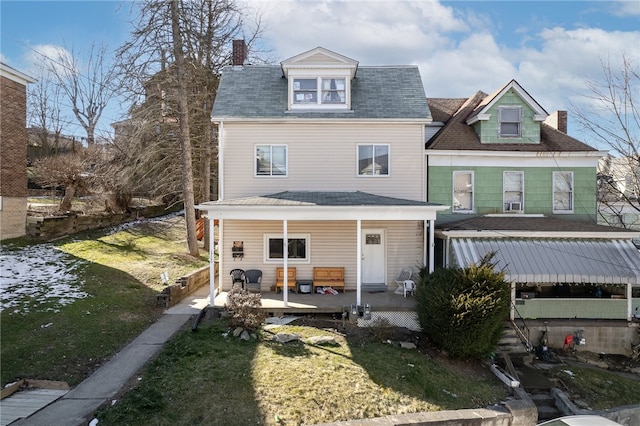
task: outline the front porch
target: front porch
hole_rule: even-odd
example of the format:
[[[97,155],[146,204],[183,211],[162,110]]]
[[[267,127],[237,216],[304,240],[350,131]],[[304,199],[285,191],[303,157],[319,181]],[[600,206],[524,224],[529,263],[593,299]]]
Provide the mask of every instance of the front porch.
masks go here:
[[[287,306],[285,307],[282,293],[268,292],[261,292],[262,308],[271,316],[310,314],[341,314],[356,304],[356,291],[341,292],[335,295],[303,293],[289,292]],[[368,304],[373,312],[416,312],[416,300],[414,296],[403,297],[403,295],[388,291],[386,292],[361,292],[360,310]],[[227,297],[227,291],[222,291],[215,297],[214,306],[220,308],[224,307]]]

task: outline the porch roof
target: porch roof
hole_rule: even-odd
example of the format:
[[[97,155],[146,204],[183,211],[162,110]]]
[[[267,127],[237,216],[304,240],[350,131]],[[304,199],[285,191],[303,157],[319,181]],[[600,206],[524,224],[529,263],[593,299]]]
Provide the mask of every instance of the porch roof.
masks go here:
[[[496,270],[506,270],[506,280],[511,282],[534,283],[581,283],[604,284],[640,284],[640,253],[630,240],[609,239],[535,239],[513,238],[451,238],[456,263],[463,268],[481,260],[486,253],[495,252]]]
[[[432,203],[391,197],[372,194],[359,191],[341,192],[294,191],[285,191],[280,193],[206,202],[195,207],[204,212],[209,219],[272,220],[429,220],[435,220],[437,211],[447,210],[448,206]]]

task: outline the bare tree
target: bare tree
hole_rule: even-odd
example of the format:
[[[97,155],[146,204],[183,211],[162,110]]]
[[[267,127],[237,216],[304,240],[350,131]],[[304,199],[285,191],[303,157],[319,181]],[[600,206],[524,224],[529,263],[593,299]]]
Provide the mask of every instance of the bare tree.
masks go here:
[[[187,98],[187,87],[185,79],[185,64],[182,39],[180,28],[178,9],[178,0],[169,0],[169,4],[171,11],[171,21],[173,41],[173,49],[175,57],[176,71],[176,75],[178,83],[177,95],[178,99],[178,117],[180,133],[179,138],[181,142],[181,154],[183,171],[182,178],[187,234],[187,239],[189,251],[192,256],[197,256],[199,253],[196,236],[195,207],[194,199],[191,144],[189,126],[189,118]]]
[[[116,92],[114,84],[115,72],[115,66],[109,61],[107,48],[104,44],[97,47],[93,45],[84,61],[72,50],[68,55],[66,50],[48,61],[49,70],[55,77],[70,103],[75,117],[86,132],[88,145],[94,145],[96,127],[105,108]]]
[[[42,69],[36,83],[29,86],[28,95],[28,113],[29,123],[36,133],[37,138],[41,148],[41,155],[47,156],[51,154],[57,154],[59,151],[60,138],[63,128],[63,123],[60,104],[61,104],[61,91],[60,86],[51,81],[44,69]]]
[[[58,188],[64,188],[64,194],[59,207],[60,212],[68,212],[72,210],[72,202],[78,191],[85,189],[89,186],[89,176],[88,172],[90,168],[91,158],[87,151],[83,150],[76,153],[71,153],[43,158],[39,159],[34,162],[34,175],[35,181],[43,187]]]
[[[640,89],[640,76],[637,66],[633,64],[629,58],[623,55],[619,65],[613,65],[609,62],[602,62],[604,82],[592,81],[586,82],[590,93],[588,107],[573,106],[579,124],[599,145],[608,147],[611,154],[601,162],[598,177],[598,192],[599,214],[604,221],[612,225],[628,227],[638,227],[637,217],[640,212],[640,112],[638,108]]]
[[[118,50],[119,73],[125,78],[121,85],[131,93],[131,121],[134,129],[123,150],[131,154],[130,177],[150,189],[153,194],[185,203],[185,215],[195,217],[194,203],[210,200],[212,191],[210,183],[217,170],[213,145],[215,133],[210,117],[221,68],[230,63],[232,40],[239,38],[248,39],[250,45],[260,34],[260,21],[256,18],[254,28],[249,31],[245,23],[246,11],[233,0],[208,0],[188,1],[147,0],[138,3],[139,13],[135,20],[131,39]],[[185,130],[182,123],[188,119],[188,137],[190,145],[191,171],[184,166]],[[179,93],[186,94],[186,116],[184,110]],[[179,38],[183,47],[177,52],[174,45]],[[187,197],[193,197],[194,205],[188,207]],[[189,241],[196,232],[188,227]],[[178,54],[184,55],[179,62]]]

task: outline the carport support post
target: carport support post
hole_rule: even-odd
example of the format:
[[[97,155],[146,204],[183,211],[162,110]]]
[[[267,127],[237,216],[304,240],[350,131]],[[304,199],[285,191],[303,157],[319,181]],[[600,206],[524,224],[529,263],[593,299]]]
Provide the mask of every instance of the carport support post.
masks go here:
[[[357,221],[357,250],[356,254],[357,262],[356,261],[357,266],[356,271],[357,275],[356,280],[357,287],[356,298],[356,305],[359,306],[361,305],[361,286],[362,270],[361,272],[362,264],[362,240],[361,236],[362,232],[361,225],[361,221],[359,218]]]
[[[632,321],[632,292],[632,285],[631,283],[627,283],[627,287],[626,291],[627,295],[626,294],[627,304],[627,321],[630,322]]]

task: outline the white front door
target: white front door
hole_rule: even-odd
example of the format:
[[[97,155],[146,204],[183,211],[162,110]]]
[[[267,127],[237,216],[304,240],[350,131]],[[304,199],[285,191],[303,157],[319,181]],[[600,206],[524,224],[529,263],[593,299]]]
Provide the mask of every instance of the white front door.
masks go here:
[[[370,284],[382,285],[386,285],[386,252],[385,229],[362,229],[362,282],[364,287]]]

